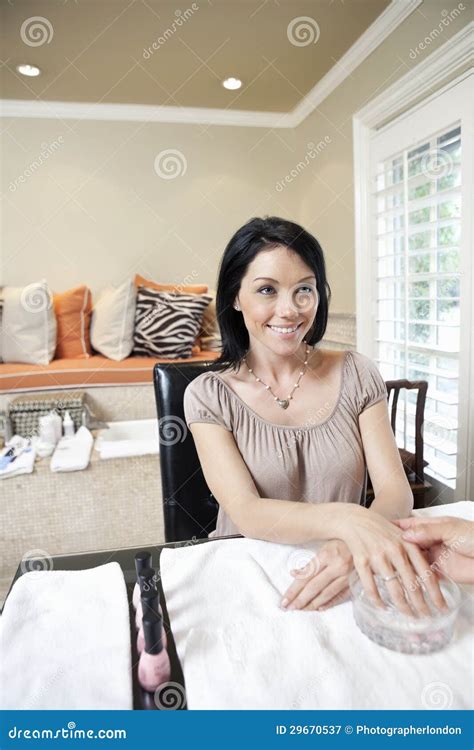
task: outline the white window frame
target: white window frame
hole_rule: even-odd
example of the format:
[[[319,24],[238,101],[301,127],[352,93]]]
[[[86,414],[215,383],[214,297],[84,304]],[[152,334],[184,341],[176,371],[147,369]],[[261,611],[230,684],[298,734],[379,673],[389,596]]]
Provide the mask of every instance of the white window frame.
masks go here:
[[[474,78],[469,64],[474,30],[474,22],[471,22],[425,60],[353,115],[355,205],[356,307],[357,350],[375,359],[376,281],[374,271],[374,252],[373,221],[370,190],[371,139],[382,129],[402,120],[436,99],[449,89],[466,80],[473,91],[471,103],[474,99]],[[461,320],[462,342],[459,359],[460,368],[459,387],[459,420],[456,488],[453,500],[474,500],[474,305],[472,298],[474,291],[474,223],[472,219],[473,170],[474,152],[473,138],[474,120],[472,109],[461,118],[462,156],[462,180],[461,191],[463,211],[463,228],[460,248],[461,260]]]

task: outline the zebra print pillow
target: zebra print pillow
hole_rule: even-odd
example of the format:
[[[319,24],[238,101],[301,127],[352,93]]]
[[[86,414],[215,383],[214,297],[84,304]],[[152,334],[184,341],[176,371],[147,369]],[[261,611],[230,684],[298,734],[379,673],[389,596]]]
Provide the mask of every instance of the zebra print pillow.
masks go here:
[[[138,289],[135,317],[134,344],[133,354],[144,356],[158,356],[172,359],[190,357],[195,339],[199,332],[204,311],[213,298],[207,295],[179,294],[164,292],[158,292],[145,286]]]

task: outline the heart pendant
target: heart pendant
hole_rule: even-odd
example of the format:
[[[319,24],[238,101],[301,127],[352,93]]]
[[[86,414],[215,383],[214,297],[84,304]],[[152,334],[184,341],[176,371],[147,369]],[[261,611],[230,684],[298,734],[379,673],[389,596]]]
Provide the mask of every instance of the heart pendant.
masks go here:
[[[289,405],[289,400],[282,399],[278,399],[278,402],[277,402],[280,407],[284,409],[287,409]]]

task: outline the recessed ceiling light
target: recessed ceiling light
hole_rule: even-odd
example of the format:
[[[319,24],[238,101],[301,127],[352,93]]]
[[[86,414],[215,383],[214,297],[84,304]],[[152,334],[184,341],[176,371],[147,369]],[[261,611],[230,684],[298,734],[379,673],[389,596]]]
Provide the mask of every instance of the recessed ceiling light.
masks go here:
[[[239,79],[233,77],[229,77],[222,82],[222,84],[226,89],[231,90],[235,90],[239,89],[242,85],[242,81]]]
[[[16,70],[21,74],[26,76],[33,77],[39,76],[41,73],[41,69],[36,66],[28,64],[21,64],[16,66]]]

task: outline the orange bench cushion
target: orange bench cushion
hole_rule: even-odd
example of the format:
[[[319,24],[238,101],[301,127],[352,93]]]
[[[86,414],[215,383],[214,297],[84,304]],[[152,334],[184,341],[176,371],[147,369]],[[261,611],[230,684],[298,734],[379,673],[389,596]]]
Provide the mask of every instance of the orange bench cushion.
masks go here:
[[[153,366],[161,362],[173,363],[206,361],[215,360],[220,355],[216,352],[200,351],[189,358],[169,359],[133,356],[117,362],[100,355],[94,355],[86,359],[55,359],[47,365],[37,365],[14,363],[0,363],[0,393],[62,388],[124,385],[143,384],[152,384]]]

